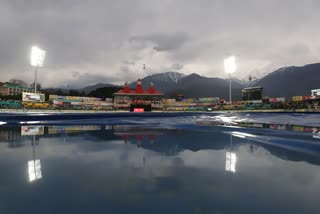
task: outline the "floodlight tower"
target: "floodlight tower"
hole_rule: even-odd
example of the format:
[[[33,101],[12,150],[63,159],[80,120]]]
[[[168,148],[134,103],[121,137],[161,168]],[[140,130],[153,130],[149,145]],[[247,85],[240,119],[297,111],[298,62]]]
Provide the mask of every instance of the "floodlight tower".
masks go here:
[[[232,99],[231,86],[231,82],[232,82],[231,78],[231,74],[235,72],[236,72],[237,69],[236,60],[235,56],[231,56],[227,58],[224,61],[224,68],[225,72],[229,74],[229,100],[230,104],[232,103]]]
[[[37,71],[39,67],[43,67],[43,65],[46,53],[45,51],[41,49],[36,46],[33,46],[31,50],[31,60],[30,64],[35,67],[35,74],[34,89],[34,93],[37,93]]]

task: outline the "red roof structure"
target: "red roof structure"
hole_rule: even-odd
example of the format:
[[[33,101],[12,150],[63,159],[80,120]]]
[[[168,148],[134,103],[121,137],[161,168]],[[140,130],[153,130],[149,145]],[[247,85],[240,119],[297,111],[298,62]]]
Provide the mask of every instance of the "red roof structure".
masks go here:
[[[146,90],[144,90],[142,86],[142,82],[139,78],[135,89],[130,89],[127,81],[124,85],[124,88],[113,94],[114,95],[150,95],[148,96],[156,95],[160,95],[158,96],[164,95],[164,94],[154,88],[154,84],[152,83],[150,83],[149,88]]]

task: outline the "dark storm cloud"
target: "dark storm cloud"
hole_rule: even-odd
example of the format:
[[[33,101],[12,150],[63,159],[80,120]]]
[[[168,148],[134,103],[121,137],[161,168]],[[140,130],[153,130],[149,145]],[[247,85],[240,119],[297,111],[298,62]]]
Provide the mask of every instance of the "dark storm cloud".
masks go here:
[[[246,0],[242,1],[226,0],[203,0],[199,1],[183,0],[172,1],[168,0],[158,1],[141,0],[131,1],[121,0],[117,1],[105,0],[88,1],[84,0],[53,1],[45,0],[31,0],[27,1],[13,0],[0,0],[0,26],[1,32],[0,47],[0,67],[1,81],[6,81],[14,77],[32,81],[32,69],[29,64],[29,55],[31,46],[36,44],[47,51],[47,57],[41,75],[41,81],[43,86],[52,86],[76,79],[73,71],[77,71],[77,76],[93,75],[92,81],[99,77],[105,80],[116,81],[135,80],[142,65],[147,63],[148,69],[147,74],[166,71],[179,68],[183,72],[187,73],[198,72],[203,75],[224,77],[222,62],[224,57],[232,54],[238,56],[239,72],[235,76],[244,77],[253,72],[260,75],[270,72],[279,67],[290,65],[300,65],[319,61],[320,55],[320,40],[314,35],[319,35],[320,31],[318,26],[320,18],[318,11],[320,6],[319,1],[313,0],[302,1],[298,0]],[[87,84],[84,80],[81,84]]]
[[[130,25],[130,21],[124,16],[117,15],[113,10],[114,7],[122,7],[126,10],[128,5],[125,2],[102,6],[99,5],[105,1],[94,3],[87,1],[67,1],[69,3],[64,3],[65,1],[30,1],[23,2],[19,1],[9,1],[7,8],[15,19],[14,20],[13,26],[8,26],[9,30],[2,41],[5,45],[5,40],[18,41],[18,45],[11,42],[7,45],[11,47],[11,56],[15,56],[16,53],[15,46],[24,46],[25,49],[32,44],[37,44],[46,49],[50,56],[55,57],[48,57],[49,62],[53,64],[75,64],[84,61],[94,62],[100,52],[111,47],[119,41],[115,40],[113,44],[107,40],[116,34],[117,38],[121,39],[121,34],[126,30],[120,27],[122,21]],[[10,22],[10,19],[1,19],[5,22]],[[111,16],[118,21],[116,22],[108,16]],[[26,50],[20,52],[26,55]]]

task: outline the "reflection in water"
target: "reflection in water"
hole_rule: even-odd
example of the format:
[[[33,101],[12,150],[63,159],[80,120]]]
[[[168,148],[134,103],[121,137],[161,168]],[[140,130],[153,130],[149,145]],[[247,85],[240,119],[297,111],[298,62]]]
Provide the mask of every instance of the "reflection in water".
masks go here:
[[[33,159],[28,161],[28,169],[29,181],[32,182],[34,181],[42,178],[41,165],[41,163],[39,159],[36,159],[36,151],[35,149],[36,139],[34,134],[32,137],[32,155]],[[22,130],[32,130],[32,129],[25,128],[27,127],[22,127]],[[42,128],[34,128],[33,130],[39,130],[44,127],[40,127]],[[37,132],[32,132],[38,134],[39,134],[39,131],[35,131]],[[21,132],[21,134],[25,133],[26,132]],[[29,135],[30,135],[30,133],[26,134]]]
[[[279,210],[283,213],[306,212],[315,214],[319,207],[317,200],[320,172],[320,144],[318,139],[313,138],[313,133],[298,136],[293,132],[274,131],[264,133],[256,129],[220,127],[209,127],[191,130],[159,127],[148,128],[144,126],[120,125],[82,126],[16,127],[0,126],[0,169],[6,172],[0,179],[6,197],[0,203],[0,213],[21,213],[27,207],[40,213],[98,213],[102,211],[108,213],[233,213],[239,212],[252,213],[273,213]],[[27,185],[24,176],[26,169],[24,164],[28,162],[29,182],[37,182],[33,185]],[[38,203],[30,205],[29,195]],[[18,199],[24,206],[15,206]],[[56,200],[56,203],[48,203],[48,200]],[[35,132],[38,135],[28,135]],[[41,179],[43,173],[46,179]],[[30,157],[32,147],[32,160]]]
[[[0,142],[3,143],[7,143],[8,145],[8,147],[18,147],[23,146],[22,138],[20,130],[22,129],[19,127],[14,127],[0,126]]]
[[[41,165],[40,160],[31,160],[29,161],[28,162],[28,167],[29,181],[31,182],[42,178],[41,167]]]
[[[153,130],[142,128],[126,126],[114,126],[113,131],[114,129],[114,133],[116,136],[120,136],[123,139],[125,144],[132,142],[136,142],[137,146],[137,147],[141,147],[143,141],[146,141],[150,144],[154,144],[156,138],[162,134],[161,130]]]
[[[9,148],[23,147],[29,139],[29,137],[37,135],[37,140],[55,137],[60,137],[67,143],[67,138],[78,136],[88,138],[91,136],[98,141],[113,140],[113,143],[120,142],[124,144],[134,144],[138,147],[148,149],[168,155],[174,155],[184,150],[197,151],[207,149],[222,149],[229,148],[228,152],[235,153],[231,136],[242,139],[246,139],[246,143],[259,146],[269,150],[273,153],[279,153],[274,151],[278,150],[283,153],[282,149],[299,152],[304,152],[299,155],[305,154],[319,156],[320,148],[320,144],[318,140],[319,132],[317,128],[313,128],[312,135],[298,135],[293,132],[292,133],[276,131],[263,133],[260,129],[245,130],[238,129],[236,130],[231,127],[218,126],[211,130],[215,133],[220,132],[226,134],[226,136],[219,134],[219,138],[223,138],[224,141],[219,140],[214,142],[206,142],[200,143],[192,137],[189,132],[182,129],[165,129],[156,127],[151,129],[145,127],[126,125],[109,125],[105,126],[89,125],[74,125],[70,126],[23,126],[19,127],[13,126],[0,126],[0,142],[7,143]],[[176,136],[173,138],[177,141],[180,137],[184,137],[183,141],[178,141],[170,142],[160,140],[161,144],[157,145],[158,138],[168,138],[163,133],[170,133]],[[206,132],[200,132],[199,139],[209,138],[211,129],[207,129]],[[235,147],[243,142],[237,139]],[[305,128],[302,130],[310,130]]]
[[[44,126],[21,126],[21,135],[24,136],[31,135],[29,136],[42,135],[44,134]]]
[[[48,127],[48,133],[51,134],[71,133],[76,133],[86,131],[92,131],[101,130],[102,128],[101,126],[91,125],[84,125],[78,126],[80,125],[76,125],[72,126],[52,126]]]
[[[236,153],[230,152],[226,152],[226,168],[225,166],[226,171],[229,171],[235,173],[236,171],[236,164],[237,160]]]
[[[320,129],[316,128],[314,128],[312,129],[313,133],[313,138],[320,139]]]
[[[233,142],[232,135],[230,135],[230,151],[227,151],[226,154],[226,161],[225,170],[231,172],[235,173],[236,171],[236,167],[237,157],[235,152],[233,152]]]
[[[298,132],[311,133],[319,133],[320,131],[320,127],[306,126],[299,125],[279,124],[258,123],[240,121],[236,122],[232,120],[233,121],[232,123],[224,121],[225,120],[219,121],[205,120],[201,120],[196,122],[198,123],[196,124],[208,125],[219,126],[223,126],[242,127],[246,128],[267,129],[273,130],[290,131]]]

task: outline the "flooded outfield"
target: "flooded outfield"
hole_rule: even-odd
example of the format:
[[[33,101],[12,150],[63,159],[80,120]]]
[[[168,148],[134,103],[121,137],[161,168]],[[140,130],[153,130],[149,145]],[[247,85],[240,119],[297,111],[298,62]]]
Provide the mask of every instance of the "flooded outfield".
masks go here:
[[[320,151],[319,116],[314,114],[160,114],[113,114],[79,118],[75,115],[67,115],[61,116],[44,114],[28,115],[0,115],[2,124],[0,128],[0,168],[2,172],[0,180],[1,195],[0,208],[1,213],[94,213],[272,213],[281,211],[281,213],[318,213],[320,206],[318,202],[318,188],[320,184]]]

